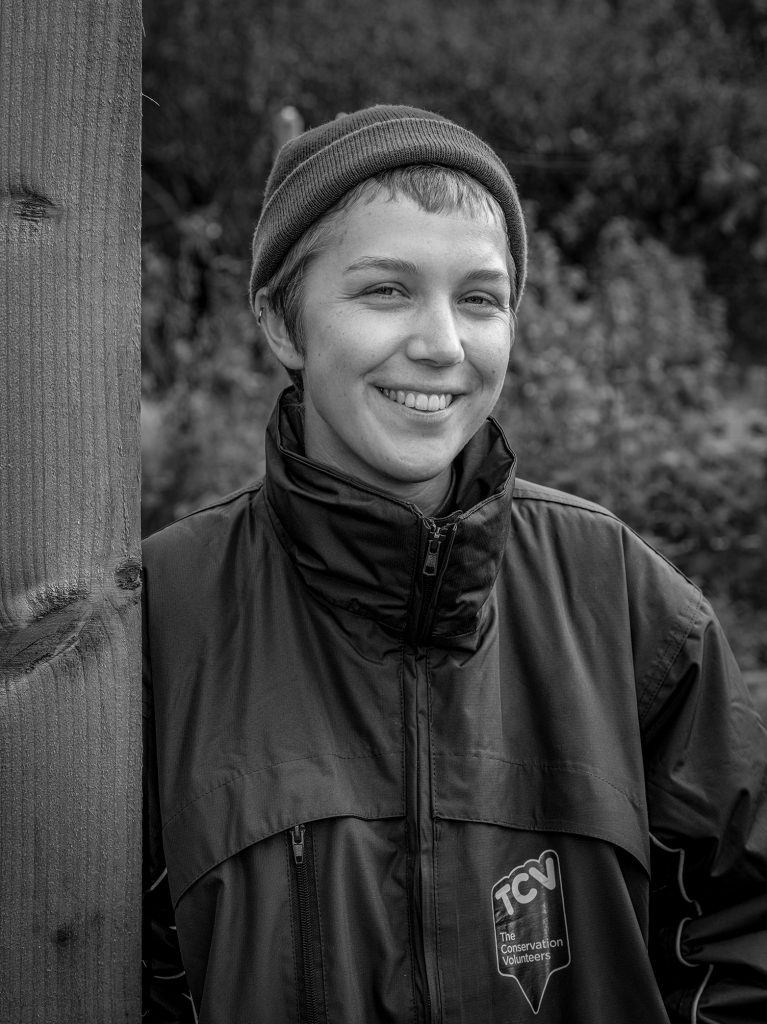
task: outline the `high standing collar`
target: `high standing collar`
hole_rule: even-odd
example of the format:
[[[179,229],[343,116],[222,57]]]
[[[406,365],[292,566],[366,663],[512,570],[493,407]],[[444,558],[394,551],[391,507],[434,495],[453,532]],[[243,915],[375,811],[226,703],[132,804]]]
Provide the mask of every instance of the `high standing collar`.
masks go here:
[[[435,524],[448,526],[449,543],[445,547],[436,580],[425,580],[424,567],[435,523],[411,503],[396,498],[307,458],[303,452],[302,410],[289,390],[282,396],[270,419],[266,441],[266,493],[270,515],[278,536],[307,587],[324,602],[377,621],[398,635],[417,642],[447,646],[477,631],[503,557],[510,520],[515,458],[498,424],[489,419],[456,459],[456,511]],[[421,614],[426,592],[434,603],[426,633],[417,634],[416,620],[426,621]]]

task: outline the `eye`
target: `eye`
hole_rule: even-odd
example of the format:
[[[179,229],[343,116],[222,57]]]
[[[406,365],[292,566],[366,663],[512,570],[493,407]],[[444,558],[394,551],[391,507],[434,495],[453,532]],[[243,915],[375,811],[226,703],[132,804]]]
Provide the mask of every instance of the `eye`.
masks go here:
[[[401,285],[381,283],[369,287],[362,291],[361,296],[366,299],[386,303],[397,301],[407,296],[405,290]]]
[[[502,310],[507,308],[500,299],[492,295],[484,293],[471,293],[460,300],[464,304],[478,310]]]

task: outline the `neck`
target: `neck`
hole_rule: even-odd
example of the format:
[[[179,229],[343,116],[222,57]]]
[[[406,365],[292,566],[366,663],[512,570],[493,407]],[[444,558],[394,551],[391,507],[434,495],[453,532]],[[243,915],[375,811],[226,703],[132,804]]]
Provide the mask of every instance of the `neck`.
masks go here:
[[[453,482],[453,467],[449,466],[437,476],[427,480],[410,482],[394,479],[387,480],[378,478],[367,477],[351,468],[347,468],[338,460],[327,456],[320,445],[312,442],[312,436],[305,438],[305,451],[307,456],[317,463],[345,473],[375,487],[379,490],[388,493],[393,497],[414,504],[425,516],[431,516],[440,509],[445,502]]]
[[[430,516],[441,511],[451,489],[453,480],[453,470],[451,466],[437,477],[431,480],[409,484],[399,482],[390,489],[393,496],[416,505],[425,515]]]

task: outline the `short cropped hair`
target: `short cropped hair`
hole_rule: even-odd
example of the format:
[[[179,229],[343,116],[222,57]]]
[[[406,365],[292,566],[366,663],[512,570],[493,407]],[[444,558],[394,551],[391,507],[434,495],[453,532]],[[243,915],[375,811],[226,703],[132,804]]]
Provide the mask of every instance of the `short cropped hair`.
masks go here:
[[[348,192],[325,214],[307,229],[289,251],[265,287],[269,307],[282,317],[291,340],[298,351],[303,355],[306,341],[302,323],[304,282],[309,265],[329,244],[333,227],[340,214],[359,201],[368,202],[385,193],[389,199],[404,197],[411,200],[427,213],[463,211],[494,220],[502,226],[507,239],[507,261],[511,283],[511,309],[515,309],[517,296],[517,273],[509,246],[505,218],[499,203],[479,182],[464,171],[433,164],[414,164],[385,170],[361,182]],[[301,387],[301,373],[288,370],[293,383]]]

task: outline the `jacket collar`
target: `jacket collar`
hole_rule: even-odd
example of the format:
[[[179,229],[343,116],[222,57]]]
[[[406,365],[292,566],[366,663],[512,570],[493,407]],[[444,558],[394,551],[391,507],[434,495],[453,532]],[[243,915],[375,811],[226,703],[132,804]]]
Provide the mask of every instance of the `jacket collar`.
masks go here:
[[[456,459],[455,511],[441,519],[431,520],[414,505],[309,459],[303,453],[302,410],[294,390],[282,395],[272,415],[266,437],[266,495],[270,516],[279,539],[308,588],[323,601],[379,622],[410,642],[446,646],[477,633],[502,559],[509,527],[516,460],[497,422],[489,418]]]

